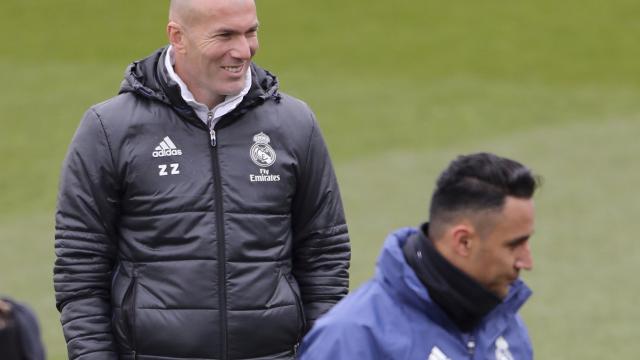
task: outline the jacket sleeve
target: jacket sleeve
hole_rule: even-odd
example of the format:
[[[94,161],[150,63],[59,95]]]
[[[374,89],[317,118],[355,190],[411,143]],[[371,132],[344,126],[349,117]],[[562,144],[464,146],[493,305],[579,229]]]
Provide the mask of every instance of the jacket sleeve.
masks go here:
[[[326,146],[315,120],[313,118],[313,127],[309,140],[304,146],[308,147],[305,161],[302,165],[292,209],[294,238],[293,259],[293,274],[299,284],[308,329],[323,314],[348,293],[348,272],[350,257],[349,237],[337,181]]]
[[[61,321],[68,348],[69,359],[118,359],[111,328],[110,283],[116,248],[114,237],[114,226],[118,205],[118,192],[113,157],[105,130],[96,112],[90,108],[83,118],[68,150],[63,166],[60,180],[55,229],[55,247],[54,284],[57,307],[61,314]]]

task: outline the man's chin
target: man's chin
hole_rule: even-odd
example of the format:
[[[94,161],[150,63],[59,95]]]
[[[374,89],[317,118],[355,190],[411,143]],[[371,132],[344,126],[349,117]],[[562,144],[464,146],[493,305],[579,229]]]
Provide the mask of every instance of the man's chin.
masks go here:
[[[234,96],[239,94],[244,88],[244,81],[243,79],[242,83],[234,84],[229,84],[226,86],[222,87],[218,89],[218,93],[224,96]]]
[[[504,300],[508,295],[510,291],[511,287],[511,285],[509,285],[505,287],[507,288],[497,288],[492,290],[491,292],[496,296],[502,300]]]

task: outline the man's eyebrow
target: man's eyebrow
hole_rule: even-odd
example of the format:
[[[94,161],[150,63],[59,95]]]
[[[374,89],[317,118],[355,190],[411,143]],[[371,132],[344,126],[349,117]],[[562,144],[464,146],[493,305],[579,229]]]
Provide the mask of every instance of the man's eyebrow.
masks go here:
[[[230,28],[224,27],[220,27],[222,28],[215,29],[214,33],[219,33],[236,34],[243,33],[237,29]],[[257,23],[251,27],[246,31],[251,32],[256,31],[259,27],[259,23]]]
[[[511,240],[507,242],[506,246],[517,246],[527,241],[533,234],[526,234],[528,235],[521,236],[517,238]]]

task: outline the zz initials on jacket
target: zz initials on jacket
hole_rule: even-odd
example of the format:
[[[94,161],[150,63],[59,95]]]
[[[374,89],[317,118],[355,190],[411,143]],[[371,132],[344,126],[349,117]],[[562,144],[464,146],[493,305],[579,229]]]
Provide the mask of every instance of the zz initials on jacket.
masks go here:
[[[162,164],[158,165],[159,171],[159,176],[176,175],[180,174],[179,167],[179,163],[172,163],[170,164]]]

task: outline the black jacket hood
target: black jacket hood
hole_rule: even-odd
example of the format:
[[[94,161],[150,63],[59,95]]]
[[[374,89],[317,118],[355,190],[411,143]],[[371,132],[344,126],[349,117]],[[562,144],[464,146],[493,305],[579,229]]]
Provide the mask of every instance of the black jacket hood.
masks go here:
[[[197,117],[192,109],[183,99],[181,95],[179,85],[170,78],[164,65],[168,50],[168,46],[159,49],[147,57],[134,62],[127,67],[123,80],[118,94],[131,93],[168,104],[184,117],[193,119]],[[269,99],[279,102],[281,97],[278,91],[279,85],[277,77],[254,63],[251,63],[252,83],[250,90],[236,109],[227,116],[235,119],[253,107],[260,104]]]

